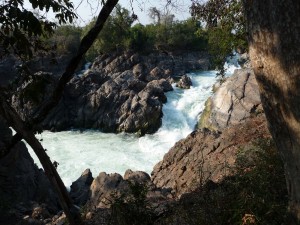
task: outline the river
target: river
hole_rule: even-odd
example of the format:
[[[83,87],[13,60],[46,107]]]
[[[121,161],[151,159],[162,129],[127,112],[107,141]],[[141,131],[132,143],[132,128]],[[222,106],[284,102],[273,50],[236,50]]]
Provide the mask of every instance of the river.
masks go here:
[[[100,172],[104,171],[108,173],[118,172],[122,175],[128,169],[145,171],[151,173],[154,165],[161,160],[166,152],[179,140],[185,137],[194,130],[194,128],[204,107],[205,102],[212,93],[212,87],[216,80],[216,71],[205,71],[187,74],[192,78],[193,85],[190,89],[184,90],[174,87],[174,91],[166,93],[168,101],[163,107],[162,127],[155,134],[139,137],[134,134],[119,133],[121,134],[104,133],[94,130],[87,130],[83,132],[78,130],[53,133],[45,130],[42,134],[37,135],[46,149],[52,161],[58,161],[58,171],[67,187],[80,176],[83,171],[88,168],[92,171],[94,178]],[[37,158],[30,148],[30,152],[35,161],[39,165]],[[230,66],[228,73],[232,73],[235,66]]]

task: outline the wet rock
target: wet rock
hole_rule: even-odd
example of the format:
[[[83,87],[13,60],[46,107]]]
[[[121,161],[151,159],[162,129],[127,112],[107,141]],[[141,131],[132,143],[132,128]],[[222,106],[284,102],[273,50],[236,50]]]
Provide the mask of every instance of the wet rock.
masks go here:
[[[191,78],[186,75],[183,75],[182,77],[176,85],[178,87],[184,89],[189,89],[192,84]]]

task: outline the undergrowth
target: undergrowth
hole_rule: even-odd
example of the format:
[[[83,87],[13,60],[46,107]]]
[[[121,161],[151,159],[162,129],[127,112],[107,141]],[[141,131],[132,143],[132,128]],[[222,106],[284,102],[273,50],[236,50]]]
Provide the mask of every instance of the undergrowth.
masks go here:
[[[217,184],[210,181],[205,185],[198,188],[198,190],[192,193],[184,195],[169,216],[160,219],[157,224],[186,224],[209,225],[247,225],[251,224],[260,225],[275,225],[286,224],[288,199],[285,180],[283,165],[272,140],[261,139],[254,142],[252,145],[239,150],[235,167],[236,175],[225,178],[222,182]]]
[[[111,220],[110,224],[115,225],[149,225],[153,224],[154,218],[154,214],[148,202],[146,197],[148,189],[145,185],[135,182],[129,182],[129,193],[125,193],[114,197],[114,202],[111,208]]]

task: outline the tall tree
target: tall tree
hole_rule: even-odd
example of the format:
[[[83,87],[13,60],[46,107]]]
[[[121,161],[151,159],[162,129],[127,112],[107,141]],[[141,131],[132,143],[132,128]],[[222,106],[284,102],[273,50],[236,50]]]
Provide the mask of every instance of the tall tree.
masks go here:
[[[245,19],[242,8],[242,0],[210,0],[204,2],[200,0],[192,0],[191,12],[192,16],[196,18],[205,24],[206,30],[203,34],[208,37],[208,46],[209,50],[213,57],[213,61],[217,69],[220,70],[220,75],[225,76],[224,65],[227,56],[232,53],[233,50],[239,51],[244,51],[247,47],[247,38],[245,26]]]
[[[151,7],[148,11],[148,14],[151,19],[158,24],[160,24],[161,18],[161,14],[162,14],[160,10],[155,7]]]
[[[290,224],[300,224],[300,90],[300,19],[299,15],[300,9],[300,0],[241,0],[211,0],[203,6],[195,4],[193,12],[205,19],[210,27],[215,25],[222,21],[220,10],[227,7],[229,3],[239,2],[243,3],[248,33],[248,39],[251,62],[259,85],[262,104],[269,124],[270,131],[284,162],[289,200],[289,209],[292,214]],[[232,14],[235,11],[227,11]],[[238,11],[242,12],[241,6]],[[236,26],[237,24],[241,21],[236,21]]]
[[[247,21],[249,35],[250,55],[252,64],[260,89],[261,99],[267,119],[269,123],[270,131],[284,162],[289,199],[289,209],[294,219],[290,224],[299,224],[300,220],[300,15],[300,0],[243,0]]]

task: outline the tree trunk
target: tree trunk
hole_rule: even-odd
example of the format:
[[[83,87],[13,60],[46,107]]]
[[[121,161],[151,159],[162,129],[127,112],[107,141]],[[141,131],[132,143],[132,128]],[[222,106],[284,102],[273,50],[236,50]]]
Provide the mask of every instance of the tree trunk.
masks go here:
[[[79,212],[72,203],[67,191],[60,177],[45,150],[35,136],[31,130],[27,128],[22,120],[12,107],[8,104],[4,98],[4,94],[1,92],[0,101],[1,105],[0,106],[0,115],[8,121],[9,125],[13,127],[15,131],[19,133],[23,138],[32,148],[39,159],[44,169],[45,173],[53,186],[55,191],[58,195],[61,205],[61,206],[65,213],[67,218],[68,218],[69,224],[74,225],[82,224]]]
[[[77,53],[68,64],[64,73],[60,78],[58,84],[53,92],[52,96],[48,101],[44,102],[34,116],[30,121],[23,121],[14,109],[9,104],[6,100],[4,92],[0,91],[0,114],[6,119],[8,123],[17,133],[14,137],[13,141],[9,147],[11,147],[22,138],[30,145],[39,159],[44,169],[45,173],[53,186],[57,193],[62,207],[65,213],[70,225],[78,225],[82,223],[78,209],[73,204],[69,196],[65,186],[45,150],[34,134],[34,126],[43,120],[52,108],[58,103],[61,98],[66,85],[74,75],[74,72],[84,55],[91,46],[101,30],[114,7],[118,2],[118,0],[107,0],[100,12],[96,22],[93,27],[82,40]]]
[[[284,162],[289,199],[289,209],[294,219],[293,224],[299,224],[300,218],[300,0],[243,0],[244,4],[247,21],[249,35],[250,55],[252,64],[260,89],[261,99],[269,125],[270,131]]]

